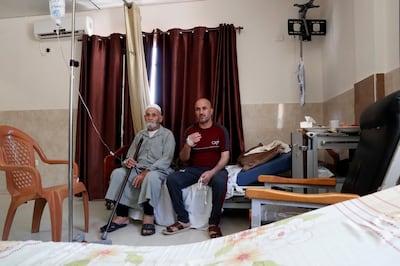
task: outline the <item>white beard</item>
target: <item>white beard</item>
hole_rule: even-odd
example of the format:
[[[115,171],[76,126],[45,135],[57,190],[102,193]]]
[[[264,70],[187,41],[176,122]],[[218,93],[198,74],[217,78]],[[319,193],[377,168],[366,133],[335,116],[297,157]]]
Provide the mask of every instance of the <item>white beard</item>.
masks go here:
[[[160,124],[157,122],[147,122],[146,125],[147,129],[152,130],[156,129],[158,128]]]

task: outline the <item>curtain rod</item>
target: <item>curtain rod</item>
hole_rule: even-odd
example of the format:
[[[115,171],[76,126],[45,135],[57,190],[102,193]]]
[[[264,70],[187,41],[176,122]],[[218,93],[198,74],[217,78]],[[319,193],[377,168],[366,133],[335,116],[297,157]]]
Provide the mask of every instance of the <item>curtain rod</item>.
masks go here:
[[[124,3],[128,8],[129,10],[132,6],[132,3],[127,2],[126,0],[122,0]],[[239,27],[235,27],[235,28],[238,32],[240,35],[241,30],[245,29],[241,26],[237,26]],[[191,30],[181,30],[181,32],[194,32]],[[212,30],[216,30],[219,28],[208,28],[207,31]],[[161,31],[160,34],[168,34],[168,32],[165,32]]]
[[[195,31],[191,29],[187,29],[185,30],[180,30],[181,33],[192,33]],[[245,29],[241,26],[237,26],[239,27],[235,27],[235,29],[240,35],[241,30]],[[206,28],[206,32],[209,31],[214,31],[219,29],[216,27],[214,28]],[[166,31],[160,31],[156,33],[163,35],[161,34],[169,34],[169,32],[168,31],[164,32]],[[146,34],[153,34],[151,33],[143,33]]]

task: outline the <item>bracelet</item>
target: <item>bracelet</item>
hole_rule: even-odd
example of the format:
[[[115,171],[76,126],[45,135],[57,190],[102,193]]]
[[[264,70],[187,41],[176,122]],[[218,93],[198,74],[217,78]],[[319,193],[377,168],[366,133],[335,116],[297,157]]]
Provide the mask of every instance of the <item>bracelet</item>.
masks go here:
[[[188,136],[186,140],[186,141],[189,146],[191,147],[195,146],[195,144]]]

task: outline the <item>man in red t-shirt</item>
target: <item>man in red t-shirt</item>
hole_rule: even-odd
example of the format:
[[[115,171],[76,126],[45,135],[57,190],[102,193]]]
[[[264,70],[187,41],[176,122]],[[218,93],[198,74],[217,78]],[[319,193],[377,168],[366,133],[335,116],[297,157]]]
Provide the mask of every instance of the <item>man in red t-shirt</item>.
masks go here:
[[[223,236],[219,227],[222,207],[224,201],[227,188],[227,179],[228,175],[225,167],[229,160],[229,138],[228,133],[225,127],[212,121],[213,110],[211,103],[208,99],[201,98],[195,102],[195,114],[198,122],[185,129],[185,142],[178,156],[182,162],[188,163],[188,167],[172,174],[167,177],[167,185],[171,198],[174,209],[177,215],[177,222],[162,231],[164,234],[169,235],[184,231],[190,228],[189,216],[184,206],[182,194],[182,189],[195,183],[199,182],[212,188],[212,210],[209,219],[209,234],[211,238]]]

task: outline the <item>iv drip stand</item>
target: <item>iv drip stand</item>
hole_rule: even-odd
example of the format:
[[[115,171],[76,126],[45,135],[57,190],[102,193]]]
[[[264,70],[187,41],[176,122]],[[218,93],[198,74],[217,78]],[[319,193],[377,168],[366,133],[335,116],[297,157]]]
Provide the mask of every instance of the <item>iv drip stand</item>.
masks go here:
[[[304,71],[303,52],[303,35],[302,35],[299,36],[300,60],[297,70],[297,75],[300,88],[300,105],[303,106],[305,102],[304,103],[305,93],[305,88],[304,84],[305,82]],[[308,29],[307,28],[306,23],[305,13],[303,18],[301,11],[299,12],[299,17],[303,22],[304,28]],[[308,30],[306,30],[306,31],[308,35]]]
[[[73,237],[73,185],[73,171],[72,167],[73,157],[73,104],[74,80],[74,67],[78,67],[77,61],[74,60],[75,31],[75,14],[76,0],[72,0],[72,25],[71,30],[72,28],[70,55],[71,53],[70,66],[70,80],[69,103],[69,129],[68,152],[68,204],[69,208],[68,217],[68,242],[71,242]]]
[[[300,11],[299,14],[299,20],[300,18],[303,22],[304,28],[306,32],[307,37],[309,33],[308,31],[307,24],[305,16],[305,15],[304,13],[304,18],[301,13]],[[303,35],[301,35],[299,36],[300,46],[300,59],[303,60]]]
[[[303,60],[303,41],[302,36],[299,37],[300,47],[300,59]]]

